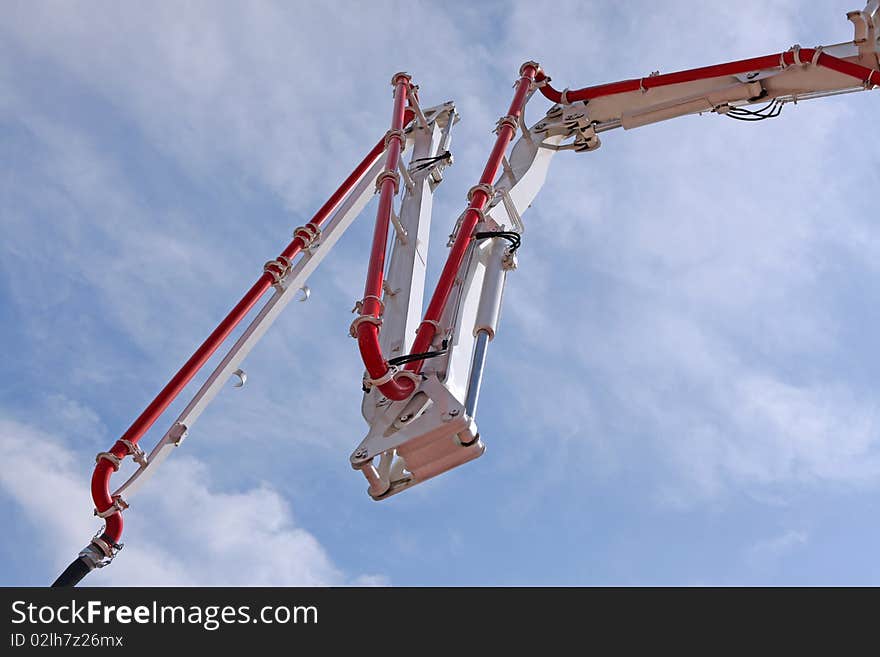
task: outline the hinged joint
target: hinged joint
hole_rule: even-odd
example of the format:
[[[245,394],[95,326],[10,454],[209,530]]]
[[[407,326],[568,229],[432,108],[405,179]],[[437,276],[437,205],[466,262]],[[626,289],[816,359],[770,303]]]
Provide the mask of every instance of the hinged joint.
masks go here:
[[[402,151],[405,147],[406,143],[405,134],[403,130],[399,129],[389,129],[386,133],[383,140],[384,146],[387,149],[390,139],[397,139],[401,146]]]
[[[379,297],[375,295],[365,295],[362,300],[356,301],[354,307],[351,312],[363,313],[363,311],[365,304],[368,299],[373,299],[380,305],[379,316],[383,315],[385,310],[385,306],[383,300]]]
[[[436,320],[427,319],[423,319],[420,323],[419,328],[416,332],[420,329],[422,325],[428,324],[434,327],[435,335],[441,334],[442,328],[440,322]]]
[[[380,386],[392,380],[398,371],[398,367],[389,365],[387,371],[381,376],[377,378],[370,378],[367,373],[363,380],[363,387],[368,390],[374,386]]]
[[[293,237],[298,238],[303,242],[303,249],[307,249],[321,236],[321,231],[319,227],[311,223],[306,224],[298,227],[294,230]]]
[[[114,495],[112,504],[105,511],[99,511],[96,507],[94,510],[94,515],[100,518],[105,519],[119,512],[120,513],[129,507],[129,506],[120,495]]]
[[[535,69],[535,75],[536,75],[542,72],[541,65],[537,62],[531,60],[523,63],[519,70],[519,75],[524,77],[524,72],[526,68],[530,66]]]
[[[360,324],[366,322],[375,325],[378,330],[382,325],[382,321],[380,318],[366,314],[361,314],[353,320],[350,326],[349,333],[351,337],[356,338],[358,337],[358,331]]]
[[[495,196],[494,188],[491,184],[480,183],[472,187],[471,187],[467,194],[467,199],[470,203],[473,199],[474,194],[478,191],[482,191],[490,199]],[[474,208],[468,208],[471,209],[476,209]]]
[[[416,332],[417,336],[421,330],[423,325],[428,325],[432,326],[434,330],[431,341],[432,346],[441,345],[446,333],[438,320],[422,319]],[[438,340],[442,341],[438,342]]]
[[[114,471],[118,471],[121,463],[121,459],[113,453],[109,452],[101,452],[96,455],[95,461],[98,463],[102,460],[106,460],[111,463]]]
[[[273,284],[277,285],[281,283],[282,279],[288,274],[291,268],[292,264],[290,260],[284,256],[278,256],[277,259],[266,262],[263,267],[263,272],[271,275],[273,279]]]
[[[397,365],[388,365],[387,371],[381,376],[375,379],[370,377],[368,372],[365,372],[362,382],[362,388],[366,393],[374,386],[380,386],[398,378],[410,378],[417,388],[421,381],[421,377],[415,373],[400,369]]]
[[[804,62],[800,59],[800,53],[801,47],[799,44],[795,44],[786,51],[780,54],[780,68],[785,69],[791,66],[807,64]],[[785,56],[789,54],[791,52],[793,61],[792,64],[788,64],[785,60]]]
[[[356,301],[351,313],[361,313],[352,322],[350,326],[349,333],[352,338],[357,338],[360,324],[365,322],[373,324],[379,329],[382,325],[382,321],[381,317],[384,313],[385,307],[383,300],[375,295],[367,295],[361,300]],[[368,299],[373,299],[379,304],[379,317],[372,314],[363,313],[365,304]]]
[[[515,136],[518,126],[518,121],[516,116],[510,115],[506,115],[498,119],[498,120],[494,131],[497,135],[506,124],[511,127]]]
[[[136,443],[126,439],[120,439],[119,442],[125,445],[128,449],[128,453],[136,463],[142,467],[144,467],[148,464],[144,450]]]
[[[391,86],[396,86],[401,78],[408,84],[411,84],[412,79],[411,75],[405,72],[396,72],[392,77]]]
[[[479,216],[479,221],[477,222],[477,226],[484,225],[487,221],[487,217],[483,209],[475,208],[472,207],[468,210],[474,212]]]
[[[377,176],[375,192],[380,193],[383,183],[387,180],[393,181],[394,187],[394,194],[397,194],[399,190],[399,174],[395,171],[384,170]]]
[[[110,564],[117,553],[124,547],[123,545],[108,541],[102,538],[104,528],[102,528],[91,540],[88,546],[80,552],[80,556],[85,558],[97,568],[101,568]]]

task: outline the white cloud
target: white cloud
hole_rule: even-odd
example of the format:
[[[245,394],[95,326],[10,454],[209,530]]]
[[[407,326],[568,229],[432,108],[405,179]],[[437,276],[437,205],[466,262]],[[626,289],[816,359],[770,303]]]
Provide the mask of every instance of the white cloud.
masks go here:
[[[364,574],[348,578],[333,563],[326,550],[310,532],[296,525],[290,506],[269,484],[243,491],[220,491],[213,485],[204,464],[190,457],[169,460],[141,494],[132,499],[124,539],[127,545],[110,567],[93,572],[83,583],[97,585],[187,586],[192,585],[254,585],[258,586],[379,585],[389,582],[383,575]],[[61,572],[97,529],[96,520],[88,515],[91,505],[86,488],[90,463],[55,436],[16,421],[5,419],[0,420],[0,450],[4,455],[4,466],[0,474],[0,485],[23,519],[32,525],[34,559],[31,585],[45,585]]]

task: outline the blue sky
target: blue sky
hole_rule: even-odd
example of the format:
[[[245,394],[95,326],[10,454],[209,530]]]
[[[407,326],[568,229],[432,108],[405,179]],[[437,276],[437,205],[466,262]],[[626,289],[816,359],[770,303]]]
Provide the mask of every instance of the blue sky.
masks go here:
[[[375,205],[368,209],[310,281],[312,300],[291,306],[247,361],[248,385],[224,392],[126,514],[125,548],[112,566],[89,576],[90,584],[389,584],[396,585],[621,584],[880,584],[878,515],[880,463],[879,315],[872,291],[880,289],[880,241],[876,228],[876,94],[865,93],[788,106],[780,119],[750,125],[711,115],[607,134],[595,153],[556,157],[546,186],[529,211],[519,270],[509,278],[500,333],[492,344],[478,420],[488,451],[483,458],[380,504],[371,501],[347,457],[366,432],[359,412],[361,363],[348,331],[352,303],[362,290]],[[388,126],[391,74],[409,70],[426,105],[455,100],[462,118],[452,139],[455,162],[435,198],[431,285],[444,255],[445,238],[482,168],[521,61],[537,59],[560,89],[685,68],[852,38],[845,15],[859,0],[674,2],[521,3],[104,3],[6,2],[0,34],[0,341],[6,348],[0,387],[1,584],[48,585],[97,529],[87,488],[95,453],[108,448],[290,238]],[[153,445],[186,401],[182,398],[142,441]],[[536,96],[526,114],[535,121],[550,105]]]

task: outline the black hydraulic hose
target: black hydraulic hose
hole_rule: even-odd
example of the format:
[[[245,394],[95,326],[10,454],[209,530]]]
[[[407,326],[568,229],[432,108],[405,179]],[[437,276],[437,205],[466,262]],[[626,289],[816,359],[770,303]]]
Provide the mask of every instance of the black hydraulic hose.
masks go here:
[[[58,587],[72,587],[79,583],[94,567],[92,562],[82,557],[79,557],[73,561],[55,581],[52,585],[53,588]]]

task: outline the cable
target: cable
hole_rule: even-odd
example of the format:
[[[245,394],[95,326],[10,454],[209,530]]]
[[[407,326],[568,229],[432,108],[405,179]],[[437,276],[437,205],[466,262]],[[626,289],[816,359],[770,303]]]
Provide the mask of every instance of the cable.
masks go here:
[[[512,231],[485,231],[472,234],[475,239],[482,239],[498,237],[505,239],[511,243],[510,251],[513,253],[521,246],[521,236],[519,233]]]
[[[756,110],[750,110],[740,107],[732,107],[724,115],[734,119],[744,121],[759,121],[778,117],[781,113],[784,103],[775,98],[768,104]]]
[[[421,171],[430,168],[439,162],[446,159],[450,158],[451,154],[448,150],[436,156],[432,157],[419,158],[411,161],[410,165],[412,168],[413,172]],[[421,163],[416,166],[412,166],[417,163]]]
[[[448,340],[443,340],[440,350],[400,356],[388,360],[388,364],[392,366],[400,365],[416,361],[425,360],[443,355],[448,352]]]

